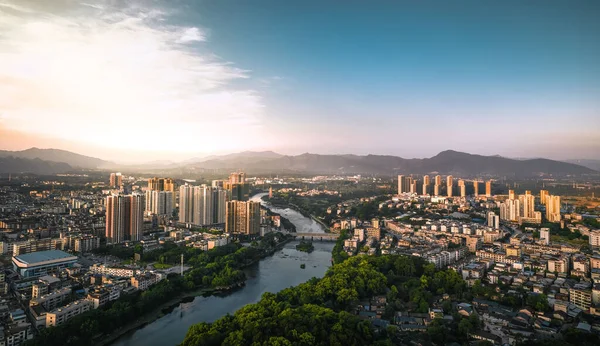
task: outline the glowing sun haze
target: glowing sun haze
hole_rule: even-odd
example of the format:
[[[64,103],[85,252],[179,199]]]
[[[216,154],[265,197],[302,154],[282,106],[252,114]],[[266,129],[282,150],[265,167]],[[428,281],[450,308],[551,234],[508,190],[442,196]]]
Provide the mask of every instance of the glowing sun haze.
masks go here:
[[[254,150],[272,150],[286,154],[315,153],[391,154],[406,157],[430,157],[447,148],[488,156],[600,159],[600,63],[600,0],[546,0],[542,4],[523,0],[483,1],[471,0],[391,1],[371,2],[351,0],[295,0],[0,0],[0,149],[21,150],[32,146],[63,149],[110,160],[127,161],[179,160],[201,155]]]
[[[240,88],[233,85],[236,80],[248,78],[250,73],[208,53],[202,54],[194,50],[192,43],[205,42],[208,36],[201,28],[179,26],[167,23],[169,11],[158,8],[148,8],[132,1],[125,7],[109,5],[123,3],[102,1],[89,3],[64,2],[66,6],[42,6],[42,2],[0,0],[0,93],[1,125],[5,130],[50,138],[55,137],[84,146],[137,151],[189,152],[209,152],[217,150],[234,150],[242,146],[249,131],[260,131],[263,109],[261,98],[255,90]]]

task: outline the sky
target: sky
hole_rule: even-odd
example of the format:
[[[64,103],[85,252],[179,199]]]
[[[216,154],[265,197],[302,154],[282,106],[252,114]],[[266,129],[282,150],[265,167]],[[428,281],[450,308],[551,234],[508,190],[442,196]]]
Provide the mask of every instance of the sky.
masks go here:
[[[407,157],[429,157],[448,149],[486,155],[564,159],[600,159],[600,1],[451,1],[221,0],[0,0],[0,149],[20,150],[32,147],[59,148],[101,158],[125,162],[186,159],[199,156],[251,150],[271,150],[286,154],[314,153],[329,154],[386,154]]]

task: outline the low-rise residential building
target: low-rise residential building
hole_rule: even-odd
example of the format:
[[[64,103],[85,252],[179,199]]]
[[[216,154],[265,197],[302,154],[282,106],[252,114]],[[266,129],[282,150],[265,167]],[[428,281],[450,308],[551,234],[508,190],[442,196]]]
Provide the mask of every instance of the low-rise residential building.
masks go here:
[[[46,326],[48,327],[60,325],[64,323],[70,319],[89,310],[93,309],[94,303],[90,300],[86,298],[74,302],[63,307],[58,308],[51,311],[46,314]]]
[[[63,303],[71,294],[71,288],[65,287],[60,289],[46,294],[30,300],[30,306],[39,305],[43,306],[46,310],[50,311],[63,305]]]
[[[73,251],[81,253],[89,252],[90,251],[96,249],[100,247],[100,238],[96,236],[88,235],[84,235],[82,236],[77,236],[70,240],[72,247]]]
[[[89,299],[93,304],[93,308],[96,309],[104,305],[110,301],[110,294],[108,290],[97,290],[99,291],[92,292],[88,294],[87,299]]]
[[[569,301],[581,309],[585,311],[589,310],[592,302],[592,290],[588,288],[581,287],[575,286],[569,290]]]
[[[89,268],[89,272],[93,274],[97,274],[109,276],[120,277],[131,277],[135,275],[136,269],[124,267],[108,267],[104,265],[100,265],[94,264]]]
[[[26,322],[20,322],[18,323],[10,323],[5,326],[0,325],[0,334],[2,338],[0,341],[0,345],[11,346],[17,346],[24,342],[33,338],[33,330],[31,324]]]
[[[505,250],[506,250],[506,255],[508,256],[517,257],[521,257],[521,250],[519,246],[507,246]]]
[[[588,277],[590,273],[590,260],[584,255],[580,254],[578,255],[574,255],[572,259],[572,270],[571,272],[573,276],[586,277]]]
[[[461,274],[464,280],[473,279],[482,279],[484,276],[486,266],[482,263],[471,263],[463,267]]]
[[[366,233],[367,237],[372,237],[376,239],[376,240],[380,240],[381,238],[381,228],[369,227],[366,229]]]
[[[559,256],[561,257],[548,259],[547,263],[547,267],[548,271],[555,273],[568,273],[569,271],[569,258],[566,256]]]
[[[482,241],[482,237],[478,236],[471,236],[466,238],[466,244],[469,250],[469,252],[474,253],[478,250],[481,249],[483,243]]]
[[[592,304],[598,306],[596,307],[600,307],[600,283],[596,283],[593,285],[592,292]]]
[[[161,280],[161,276],[156,274],[149,273],[145,273],[147,274],[137,275],[131,278],[131,286],[143,291],[148,289],[148,288]]]

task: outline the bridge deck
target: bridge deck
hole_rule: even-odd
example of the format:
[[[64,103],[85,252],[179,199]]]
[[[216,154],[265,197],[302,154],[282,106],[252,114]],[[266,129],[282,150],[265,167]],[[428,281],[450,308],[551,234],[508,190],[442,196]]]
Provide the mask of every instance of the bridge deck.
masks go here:
[[[331,239],[335,239],[339,238],[339,234],[333,233],[289,233],[291,234],[298,238],[303,238],[301,237],[308,238],[313,238],[317,239],[321,238],[326,239],[324,238]]]

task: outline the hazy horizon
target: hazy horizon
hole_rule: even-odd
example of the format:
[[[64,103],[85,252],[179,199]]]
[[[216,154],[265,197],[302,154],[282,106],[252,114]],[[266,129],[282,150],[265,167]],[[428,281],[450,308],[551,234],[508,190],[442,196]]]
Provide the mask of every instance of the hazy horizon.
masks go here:
[[[308,152],[320,154],[374,154],[416,158],[430,157],[449,149],[476,154],[523,158],[578,159],[600,159],[600,65],[597,60],[600,55],[600,1],[547,1],[540,5],[511,0],[498,3],[471,1],[419,3],[387,0],[376,6],[360,1],[347,1],[342,8],[337,1],[195,1],[191,0],[77,1],[0,0],[0,149],[21,150],[33,147],[62,149],[115,162],[183,161],[197,156],[271,150],[288,156]]]
[[[90,155],[76,151],[50,147],[46,148],[36,147],[27,147],[29,148],[9,151],[20,151],[30,149],[52,149],[68,151],[72,153],[100,159],[118,164],[130,165],[145,164],[159,162],[165,162],[182,163],[190,161],[210,159],[213,157],[221,157],[229,155],[241,154],[245,152],[271,152],[285,156],[295,156],[304,154],[327,155],[369,155],[394,156],[401,157],[405,159],[423,159],[430,158],[444,151],[453,151],[464,152],[449,148],[437,152],[428,156],[404,156],[392,153],[390,154],[371,152],[358,154],[350,152],[334,152],[330,153],[312,152],[305,151],[305,152],[290,153],[280,152],[273,150],[246,150],[231,152],[205,153],[188,154],[178,153],[168,153],[168,158],[164,159],[156,158],[151,155],[145,156],[136,160],[121,160],[108,157]],[[549,159],[558,161],[583,160],[600,161],[600,158],[555,158],[539,156],[525,157],[514,156],[514,157],[497,154],[482,154],[475,152],[465,152],[467,154],[487,156],[499,156],[511,159],[519,160],[536,159],[540,158],[545,159]],[[1,147],[0,150],[8,150]]]

